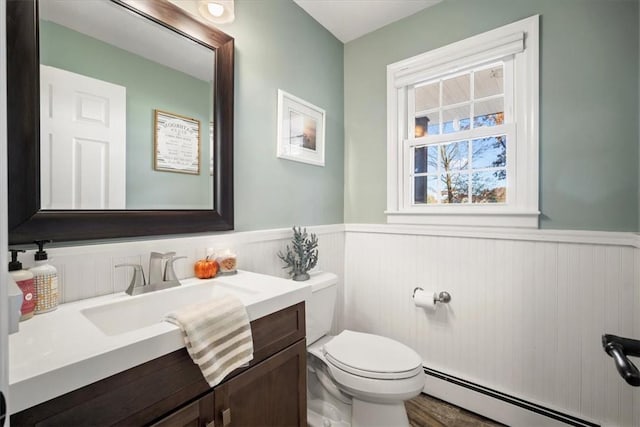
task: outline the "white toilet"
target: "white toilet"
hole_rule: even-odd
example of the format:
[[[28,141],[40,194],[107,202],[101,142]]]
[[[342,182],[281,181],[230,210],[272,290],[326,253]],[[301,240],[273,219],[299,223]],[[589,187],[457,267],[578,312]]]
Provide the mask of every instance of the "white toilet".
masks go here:
[[[312,287],[312,298],[306,305],[306,328],[308,364],[308,424],[312,427],[362,427],[366,426],[405,427],[409,425],[403,401],[416,397],[423,389],[425,381],[421,358],[415,351],[401,343],[385,337],[346,330],[335,336],[325,335],[331,330],[337,293],[337,276],[331,273],[315,273],[309,281]]]

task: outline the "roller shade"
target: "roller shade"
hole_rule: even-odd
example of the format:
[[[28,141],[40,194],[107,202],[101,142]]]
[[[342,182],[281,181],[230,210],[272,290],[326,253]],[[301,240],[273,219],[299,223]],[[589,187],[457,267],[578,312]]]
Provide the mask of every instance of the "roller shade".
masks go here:
[[[448,46],[446,51],[442,49],[437,49],[415,58],[414,62],[398,70],[393,74],[394,88],[400,88],[431,79],[443,74],[449,74],[463,68],[467,68],[478,64],[497,60],[517,54],[524,51],[525,32],[515,32],[508,35],[495,38],[479,38],[472,44],[460,49],[451,49],[456,44]],[[455,54],[450,53],[454,50]]]

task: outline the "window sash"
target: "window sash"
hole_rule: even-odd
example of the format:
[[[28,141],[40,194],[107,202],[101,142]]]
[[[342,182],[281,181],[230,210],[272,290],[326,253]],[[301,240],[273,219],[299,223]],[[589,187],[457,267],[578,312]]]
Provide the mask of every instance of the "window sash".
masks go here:
[[[446,73],[432,79],[418,82],[406,88],[406,117],[401,119],[407,123],[405,138],[413,138],[415,126],[415,118],[423,115],[428,112],[438,112],[438,120],[441,131],[439,135],[426,136],[431,137],[444,136],[446,141],[450,135],[458,135],[469,131],[461,131],[442,134],[443,123],[442,116],[443,111],[459,106],[470,105],[470,118],[472,130],[481,128],[473,128],[474,124],[474,105],[480,102],[492,99],[503,98],[504,102],[504,123],[511,123],[515,121],[516,114],[514,102],[515,98],[514,93],[514,68],[515,56],[510,56],[497,61],[489,61],[466,68],[463,72],[454,72]],[[440,105],[436,108],[420,111],[415,111],[415,88],[473,72],[478,72],[498,64],[502,64],[504,76],[504,80],[503,93],[499,95],[493,95],[479,98],[475,98],[474,87],[474,78],[471,78],[470,87],[470,100],[464,102],[443,106],[442,103],[442,84],[440,84]]]
[[[495,207],[512,207],[517,186],[516,165],[517,146],[516,141],[516,123],[509,123],[490,127],[483,127],[455,133],[403,140],[403,184],[402,189],[403,199],[402,210],[428,213],[434,210],[441,211],[445,208],[455,212],[460,209],[484,209],[488,206]],[[461,141],[468,141],[501,135],[505,135],[507,140],[506,167],[484,168],[473,169],[471,163],[467,170],[461,172],[467,174],[494,169],[505,169],[507,174],[506,181],[506,201],[502,203],[481,204],[472,202],[456,204],[439,203],[435,204],[415,204],[414,197],[414,180],[416,176],[441,175],[438,168],[438,174],[432,173],[414,173],[414,148],[433,145],[439,145]]]

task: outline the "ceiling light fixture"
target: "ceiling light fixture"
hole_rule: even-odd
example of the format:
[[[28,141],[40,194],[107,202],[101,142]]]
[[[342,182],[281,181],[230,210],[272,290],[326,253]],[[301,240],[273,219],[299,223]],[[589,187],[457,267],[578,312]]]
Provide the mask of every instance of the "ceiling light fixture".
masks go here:
[[[198,9],[201,16],[210,21],[218,24],[229,23],[233,21],[235,17],[234,4],[234,0],[200,0]]]
[[[223,15],[224,11],[224,6],[218,3],[211,3],[211,2],[207,4],[207,6],[208,12],[215,17],[218,18]]]

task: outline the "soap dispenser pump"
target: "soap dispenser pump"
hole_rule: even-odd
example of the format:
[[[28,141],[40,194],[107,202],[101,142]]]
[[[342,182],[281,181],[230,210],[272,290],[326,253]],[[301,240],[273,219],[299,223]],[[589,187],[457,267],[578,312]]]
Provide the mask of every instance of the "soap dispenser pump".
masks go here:
[[[34,278],[34,274],[30,271],[22,269],[22,263],[18,261],[18,253],[26,250],[10,249],[11,257],[8,268],[10,273],[23,295],[20,311],[21,315],[20,320],[26,320],[33,317],[36,304],[36,294]]]
[[[38,249],[34,257],[36,265],[29,270],[34,274],[36,290],[36,301],[35,314],[45,313],[54,310],[58,307],[58,282],[57,271],[55,267],[48,263],[48,256],[44,248],[44,243],[51,243],[51,240],[38,240],[33,242],[38,245]]]

